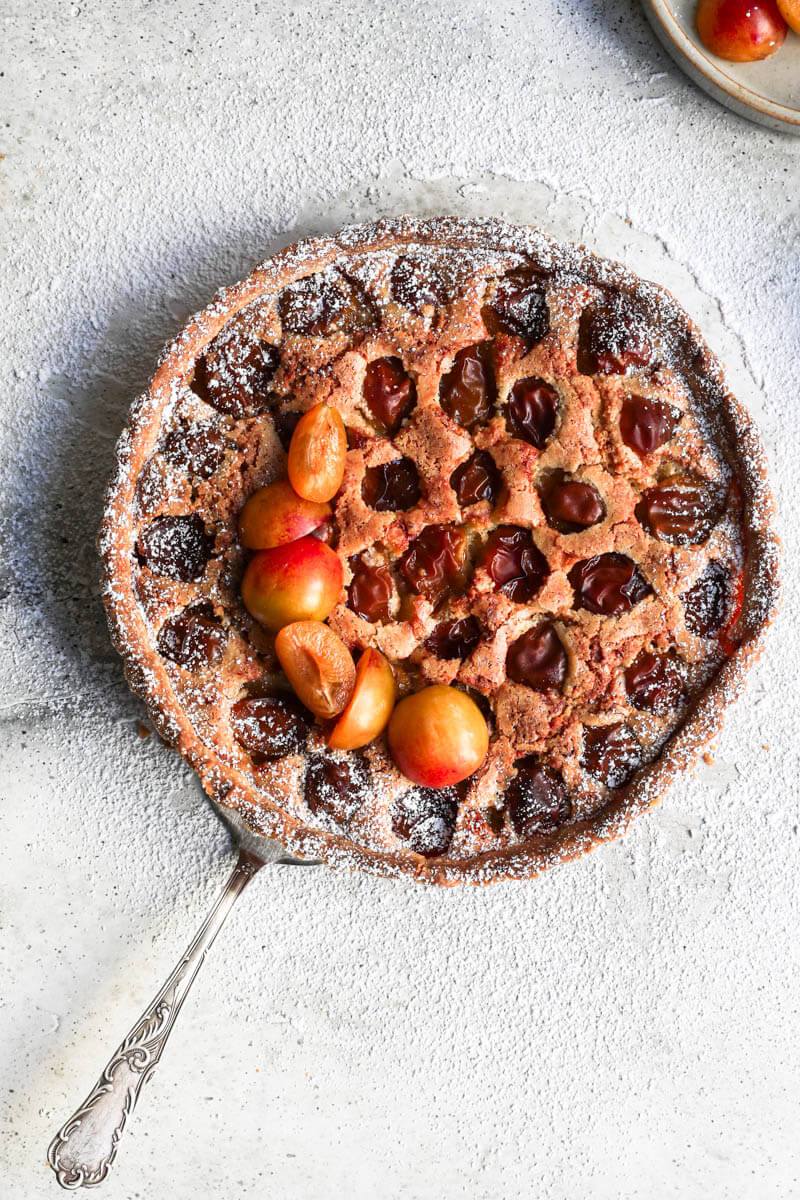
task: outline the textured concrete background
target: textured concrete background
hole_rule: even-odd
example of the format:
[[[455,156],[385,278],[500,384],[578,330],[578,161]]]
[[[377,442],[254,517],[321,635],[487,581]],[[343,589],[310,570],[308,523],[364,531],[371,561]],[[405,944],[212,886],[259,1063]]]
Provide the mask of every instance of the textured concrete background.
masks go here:
[[[443,893],[320,870],[269,869],[252,885],[205,965],[102,1193],[113,1200],[243,1196],[391,1198],[782,1198],[800,1195],[796,682],[800,669],[797,554],[800,141],[747,124],[696,91],[665,57],[630,0],[476,0],[174,3],[5,1],[0,18],[0,420],[2,424],[0,947],[1,1195],[37,1200],[57,1191],[44,1159],[48,1143],[187,942],[230,867],[229,840],[176,755],[135,733],[143,711],[126,690],[95,593],[94,538],[114,442],[133,394],[146,383],[158,348],[213,291],[291,235],[384,211],[495,211],[586,240],[673,287],[725,357],[763,429],[784,522],[786,601],[762,662],[720,739],[715,764],[682,783],[626,840],[532,884]]]

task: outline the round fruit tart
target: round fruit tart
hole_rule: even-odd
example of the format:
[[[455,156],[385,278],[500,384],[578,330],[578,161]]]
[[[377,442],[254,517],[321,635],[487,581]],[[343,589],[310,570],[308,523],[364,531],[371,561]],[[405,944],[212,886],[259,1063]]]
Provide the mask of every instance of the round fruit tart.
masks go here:
[[[172,341],[120,440],[100,538],[108,619],[132,687],[147,703],[157,730],[194,766],[212,799],[303,857],[441,884],[529,876],[620,834],[635,815],[653,804],[714,733],[756,653],[777,596],[776,549],[760,444],[748,417],[725,387],[719,365],[682,309],[665,291],[584,250],[499,221],[386,220],[298,243],[260,265],[245,282],[225,290]]]

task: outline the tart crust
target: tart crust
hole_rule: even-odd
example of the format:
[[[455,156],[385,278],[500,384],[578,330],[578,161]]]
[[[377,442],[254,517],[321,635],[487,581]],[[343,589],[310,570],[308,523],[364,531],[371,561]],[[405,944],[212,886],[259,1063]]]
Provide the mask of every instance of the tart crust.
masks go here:
[[[580,247],[552,241],[540,231],[492,220],[398,218],[345,229],[335,236],[303,240],[260,264],[245,281],[220,291],[165,349],[148,390],[136,400],[117,448],[117,468],[109,486],[100,537],[103,593],[113,643],[123,657],[129,686],[145,700],[158,733],[194,767],[212,801],[237,811],[255,832],[281,841],[292,853],[336,866],[444,885],[529,877],[621,835],[636,816],[658,802],[676,775],[690,767],[721,725],[724,709],[738,694],[777,604],[777,542],[771,527],[773,510],[761,444],[748,414],[726,388],[722,368],[689,318],[667,291]],[[284,326],[291,326],[291,304],[309,312],[303,281],[332,270],[354,288],[355,329],[327,335],[318,362],[315,338],[301,338],[310,373],[287,371],[284,390],[302,409],[351,382],[360,360],[351,352],[370,335],[380,348],[369,311],[361,319],[357,305],[385,286],[385,275],[398,255],[421,268],[393,319],[404,321],[428,356],[441,346],[442,374],[452,361],[452,344],[468,345],[488,338],[481,313],[486,291],[508,272],[523,271],[559,282],[588,306],[600,296],[621,297],[634,308],[648,338],[660,348],[662,367],[654,382],[635,378],[639,392],[671,398],[685,393],[719,429],[728,460],[716,464],[736,489],[740,526],[741,606],[725,627],[726,650],[703,687],[695,688],[680,724],[624,786],[606,788],[593,808],[559,827],[524,837],[504,836],[486,848],[462,836],[442,855],[425,857],[397,838],[365,845],[355,831],[313,822],[290,800],[297,789],[297,771],[272,771],[269,798],[242,756],[222,752],[215,738],[213,697],[199,683],[195,708],[176,689],[174,668],[158,651],[155,630],[170,610],[169,592],[142,569],[137,547],[151,495],[158,498],[160,512],[185,512],[187,499],[212,495],[213,481],[166,479],[156,451],[170,422],[186,411],[186,394],[199,358],[232,318],[260,302],[289,295],[283,310]],[[537,496],[526,494],[527,462],[536,460],[525,442],[493,439],[490,425],[473,439],[449,423],[439,445],[437,428],[426,429],[422,418],[394,435],[394,449],[379,439],[370,444],[348,493],[347,475],[340,503],[355,510],[348,521],[344,507],[339,551],[345,560],[361,546],[392,535],[392,515],[365,512],[356,488],[367,468],[403,455],[434,451],[449,466],[463,462],[476,447],[496,450],[496,461],[519,486],[508,487],[497,523],[540,529],[551,567],[569,540],[529,515]],[[600,395],[604,412],[615,412],[630,391],[627,373],[589,378],[568,361],[566,329],[573,323],[573,343],[578,344],[579,309],[559,313],[559,337],[548,344],[549,362],[565,358],[559,372],[591,407]],[[259,677],[258,635],[252,635],[253,652],[228,673],[229,700]],[[382,647],[395,663],[419,648],[420,634],[404,643],[403,621],[382,630]],[[342,604],[330,621],[353,647],[373,632]],[[460,680],[477,688],[497,670],[496,656],[476,654]],[[425,291],[439,252],[450,273],[448,298],[440,304]],[[525,705],[515,701],[515,687],[502,677],[506,708],[493,715],[514,728],[525,722]],[[247,468],[270,475],[277,450],[262,444]],[[244,461],[248,456],[247,413],[230,423]],[[278,301],[261,313],[262,330],[281,336]],[[495,352],[523,359],[530,348],[499,338]],[[574,474],[591,483],[597,480],[578,449]],[[417,604],[413,615],[427,634],[431,626],[431,610]],[[482,821],[481,803],[464,805],[464,822]],[[443,664],[423,661],[423,679],[434,680]],[[446,487],[432,508],[440,520],[449,500]],[[347,546],[348,529],[362,525],[360,545]],[[379,749],[372,770],[394,770]],[[580,558],[595,554],[588,529]],[[492,601],[487,601],[481,616],[492,626]],[[469,287],[477,280],[483,289],[476,304]],[[500,769],[483,785],[483,804]],[[475,506],[476,521],[486,524],[484,506]],[[406,545],[418,530],[411,520],[406,529]],[[557,626],[560,600],[550,598]],[[580,447],[581,430],[574,429],[571,444]],[[475,610],[454,608],[453,617]],[[458,505],[449,519],[459,521]]]

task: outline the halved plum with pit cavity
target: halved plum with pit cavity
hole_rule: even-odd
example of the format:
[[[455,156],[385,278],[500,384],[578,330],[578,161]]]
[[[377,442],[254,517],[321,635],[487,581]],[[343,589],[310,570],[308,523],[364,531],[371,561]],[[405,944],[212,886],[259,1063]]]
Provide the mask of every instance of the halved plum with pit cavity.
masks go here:
[[[680,669],[674,658],[655,654],[644,648],[625,671],[625,684],[628,697],[631,703],[638,709],[652,713],[657,716],[664,716],[675,708],[681,698],[684,688],[684,680]]]
[[[441,380],[439,399],[443,409],[451,418],[464,428],[471,429],[478,423],[486,421],[491,414],[496,397],[496,388],[491,355],[490,343],[486,342],[460,349],[455,356],[452,368]]]
[[[543,623],[527,631],[510,645],[507,653],[506,666],[508,676],[512,681],[526,685],[538,691],[560,688],[567,674],[568,661],[565,649],[552,625]]]
[[[467,552],[467,538],[463,528],[455,525],[433,525],[425,528],[400,558],[397,565],[402,577],[411,592],[427,597],[435,606],[449,593],[463,592],[466,582]]]
[[[362,485],[362,497],[365,503],[377,512],[398,511],[407,511],[417,504],[421,495],[418,471],[412,459],[405,457],[397,460],[367,469]]]
[[[416,385],[406,371],[400,358],[391,356],[373,360],[366,369],[363,387],[364,400],[380,432],[392,436],[415,407],[417,400]]]
[[[461,507],[466,507],[477,503],[485,499],[493,506],[502,488],[502,477],[491,454],[485,450],[474,453],[471,458],[457,467],[451,476],[450,483],[456,494],[457,501]]]
[[[527,442],[539,450],[544,449],[555,428],[559,405],[558,395],[554,388],[536,376],[516,381],[511,390],[505,408],[506,425],[512,436]]]
[[[480,565],[487,570],[497,589],[517,603],[529,603],[538,592],[549,575],[549,567],[546,559],[535,544],[530,530],[512,525],[500,525],[489,535],[480,560]]]
[[[652,593],[652,589],[631,559],[620,553],[612,552],[594,556],[576,563],[568,573],[568,579],[574,590],[576,607],[585,609],[598,615],[618,616],[632,608],[644,598]]]
[[[585,730],[582,762],[587,772],[609,788],[619,788],[626,782],[641,763],[642,759],[642,747],[630,728],[622,722],[611,725],[589,728]]]
[[[504,803],[514,830],[522,839],[550,832],[566,822],[572,814],[572,807],[567,787],[560,773],[553,768],[546,765],[535,755],[531,755],[516,762],[516,774],[505,790]]]
[[[233,705],[230,716],[231,726],[237,740],[248,752],[256,765],[278,760],[299,751],[304,743],[310,727],[308,716],[298,703],[289,696],[271,696],[256,698],[245,698]]]

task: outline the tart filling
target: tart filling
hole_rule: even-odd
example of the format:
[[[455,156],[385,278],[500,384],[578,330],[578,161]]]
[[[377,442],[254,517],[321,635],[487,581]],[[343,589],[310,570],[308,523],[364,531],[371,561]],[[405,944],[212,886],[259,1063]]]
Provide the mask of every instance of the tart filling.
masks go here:
[[[199,317],[171,347],[123,442],[101,537],[111,629],[163,735],[195,764],[212,796],[297,852],[442,883],[529,874],[618,833],[633,812],[654,802],[670,777],[714,731],[775,603],[775,551],[759,449],[747,418],[722,386],[719,369],[685,315],[665,293],[573,247],[557,247],[535,232],[493,222],[398,222],[348,231],[331,241],[303,243],[273,260]]]

